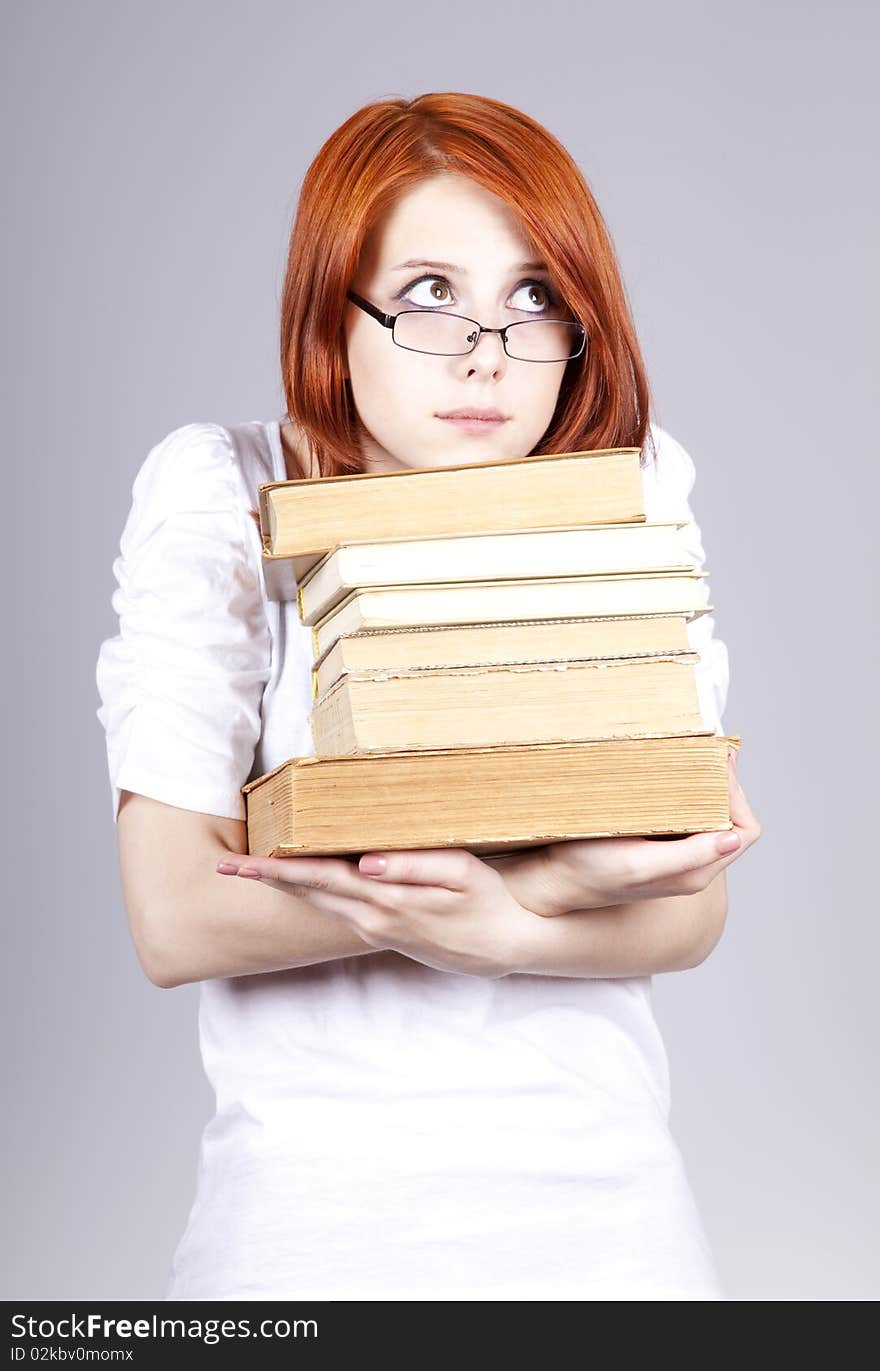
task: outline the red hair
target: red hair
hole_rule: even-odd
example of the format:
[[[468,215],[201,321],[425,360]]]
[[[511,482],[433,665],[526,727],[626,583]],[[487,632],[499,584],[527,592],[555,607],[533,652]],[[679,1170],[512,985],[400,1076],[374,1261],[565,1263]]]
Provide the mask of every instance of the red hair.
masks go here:
[[[351,116],[325,141],[305,175],[291,235],[280,313],[281,367],[288,415],[305,433],[314,467],[323,477],[365,470],[357,438],[358,418],[344,376],[342,344],[346,292],[355,274],[366,234],[406,189],[440,172],[456,172],[469,178],[511,205],[546,262],[555,286],[573,314],[588,330],[586,351],[568,363],[551,423],[531,455],[622,446],[644,449],[650,438],[648,380],[611,239],[587,182],[569,153],[543,126],[515,108],[484,96],[447,92],[369,103]]]

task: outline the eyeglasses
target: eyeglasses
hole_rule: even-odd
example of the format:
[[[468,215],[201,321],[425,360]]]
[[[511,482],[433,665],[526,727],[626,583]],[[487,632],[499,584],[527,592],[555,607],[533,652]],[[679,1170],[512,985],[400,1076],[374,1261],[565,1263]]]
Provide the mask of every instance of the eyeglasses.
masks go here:
[[[586,330],[579,322],[555,319],[539,319],[517,322],[501,328],[486,328],[473,319],[436,310],[407,310],[394,315],[386,314],[359,295],[349,289],[347,298],[385,327],[391,329],[393,342],[404,349],[431,354],[451,356],[465,355],[473,351],[482,333],[499,333],[506,353],[512,359],[536,362],[555,362],[568,360],[581,355],[586,345]]]

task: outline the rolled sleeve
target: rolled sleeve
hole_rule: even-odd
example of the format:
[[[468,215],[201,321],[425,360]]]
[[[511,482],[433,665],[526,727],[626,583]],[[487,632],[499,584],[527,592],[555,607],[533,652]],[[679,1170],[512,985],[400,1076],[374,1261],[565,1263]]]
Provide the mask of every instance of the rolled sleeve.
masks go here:
[[[235,469],[232,448],[219,425],[190,425],[175,431],[150,451],[135,480],[132,503],[113,568],[117,584],[110,601],[118,617],[118,632],[100,645],[95,677],[101,702],[96,714],[105,731],[113,817],[117,821],[121,790],[130,790],[181,808],[237,819],[246,818],[241,788],[249,778],[261,730],[261,702],[271,665],[271,641],[246,505]]]
[[[683,524],[678,532],[686,557],[701,574],[705,572],[706,557],[701,530],[694,516],[691,499],[696,479],[696,465],[684,447],[664,430],[652,424],[656,450],[655,464],[646,469],[646,494],[654,498],[645,502],[648,519],[674,520]],[[696,670],[698,697],[705,726],[717,735],[724,735],[723,718],[729,691],[729,659],[727,646],[716,634],[715,613],[707,612],[687,621],[688,644],[700,657]],[[699,584],[702,601],[707,605],[711,602],[711,584],[707,574]]]

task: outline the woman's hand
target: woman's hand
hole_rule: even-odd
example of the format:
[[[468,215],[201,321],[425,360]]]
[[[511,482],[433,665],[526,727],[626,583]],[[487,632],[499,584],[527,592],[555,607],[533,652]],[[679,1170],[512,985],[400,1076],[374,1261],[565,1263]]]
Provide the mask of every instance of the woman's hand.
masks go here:
[[[705,889],[725,867],[742,855],[760,837],[762,829],[750,807],[736,773],[736,751],[728,751],[730,830],[699,833],[675,839],[616,837],[564,841],[485,860],[499,872],[514,898],[525,908],[543,916],[561,915],[577,910],[601,908],[646,899],[693,894]]]
[[[535,934],[535,913],[520,905],[508,889],[501,874],[468,850],[456,848],[365,854],[358,863],[344,858],[312,856],[272,858],[230,853],[216,866],[219,873],[250,877],[307,900],[314,908],[348,919],[368,945],[378,951],[394,950],[435,969],[497,979],[517,969],[521,951]],[[383,873],[369,874],[370,861],[381,855],[386,864]]]

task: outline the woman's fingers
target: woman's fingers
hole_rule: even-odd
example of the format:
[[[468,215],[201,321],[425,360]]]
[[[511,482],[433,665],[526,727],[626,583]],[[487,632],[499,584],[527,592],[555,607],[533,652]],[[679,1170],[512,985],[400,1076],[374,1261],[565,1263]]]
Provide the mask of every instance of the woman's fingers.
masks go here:
[[[703,888],[755,841],[761,831],[736,776],[734,760],[729,753],[728,766],[729,811],[733,828],[658,840],[654,838],[624,836],[578,840],[550,844],[543,856],[562,893],[549,901],[551,908],[539,911],[556,913],[578,908],[599,908],[645,898],[655,898],[692,893]],[[506,875],[516,880],[516,865]]]
[[[728,756],[729,812],[733,827],[728,830],[707,832],[661,843],[652,843],[652,860],[646,876],[646,883],[681,876],[686,878],[701,871],[711,879],[738,858],[760,835],[760,826],[750,808],[736,772],[736,754],[731,751]]]
[[[379,935],[381,919],[393,918],[413,903],[416,887],[421,887],[420,905],[435,912],[444,912],[450,901],[476,879],[476,858],[464,849],[383,853],[386,860],[385,875],[366,875],[353,861],[328,857],[286,857],[276,858],[228,853],[217,864],[217,873],[239,875],[263,882],[288,893],[301,895],[317,908],[349,919],[363,932],[368,929],[372,936]]]
[[[217,864],[217,872],[259,879],[274,878],[282,881],[355,897],[371,899],[377,886],[433,886],[456,892],[466,890],[476,877],[480,861],[465,848],[416,850],[363,854],[358,865],[351,861],[327,857],[293,857],[271,858],[229,853]]]
[[[486,895],[486,885],[490,880],[504,890],[499,877],[464,848],[383,853],[386,875],[365,875],[353,861],[324,857],[272,858],[226,853],[216,867],[223,874],[245,873],[284,892],[298,894],[318,910],[346,919],[373,950],[406,950],[413,936],[420,937],[421,921],[438,915],[445,920]]]
[[[428,885],[458,892],[464,891],[472,884],[482,863],[468,849],[453,848],[449,849],[427,849],[382,853],[367,853],[360,857],[359,870],[374,880],[409,885]]]
[[[736,754],[732,754],[730,769],[732,776],[730,791],[730,814],[734,827],[734,831],[738,831],[743,839],[743,847],[749,846],[761,835],[761,825],[751,809],[738,777],[736,763]]]
[[[761,826],[750,807],[744,791],[738,779],[736,768],[736,753],[731,753],[729,759],[729,809],[732,822],[734,826],[732,830],[727,830],[727,834],[734,833],[740,838],[738,847],[725,856],[718,859],[706,867],[701,874],[704,886],[710,884],[718,874],[744,853],[761,835]]]
[[[216,866],[219,874],[234,874],[253,879],[273,879],[293,885],[307,885],[316,890],[326,890],[341,894],[356,895],[363,884],[353,863],[343,859],[329,858],[287,857],[273,858],[248,854],[226,853]]]
[[[388,949],[395,922],[394,892],[379,891],[374,883],[359,875],[353,863],[331,858],[271,858],[229,853],[216,866],[220,874],[240,874],[287,894],[298,896],[321,913],[344,919],[358,932],[367,946],[377,950]],[[380,904],[376,897],[383,896]]]
[[[761,828],[749,805],[736,771],[736,753],[731,751],[728,755],[729,811],[733,827],[728,830],[693,835],[657,845],[659,864],[642,887],[643,891],[666,880],[674,882],[678,878],[686,882],[691,881],[696,877],[703,885],[709,884],[723,870],[744,853],[760,836]]]

